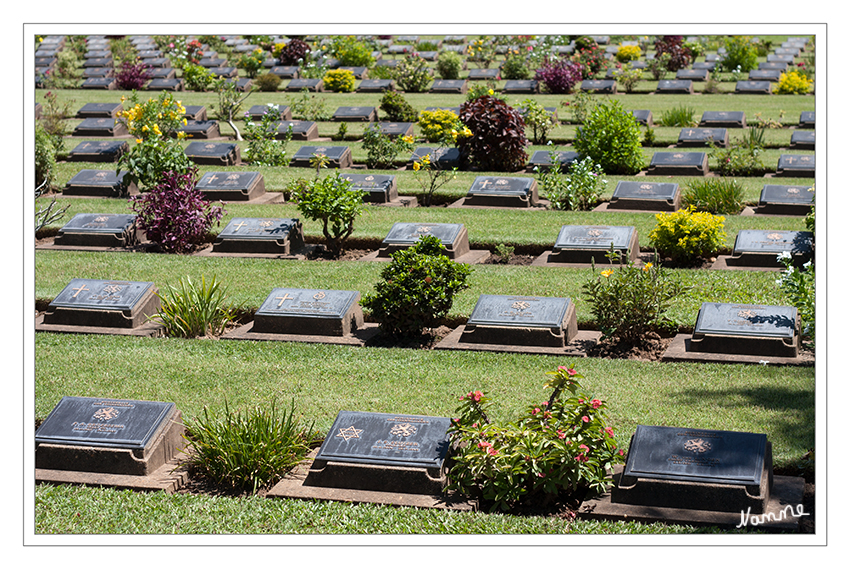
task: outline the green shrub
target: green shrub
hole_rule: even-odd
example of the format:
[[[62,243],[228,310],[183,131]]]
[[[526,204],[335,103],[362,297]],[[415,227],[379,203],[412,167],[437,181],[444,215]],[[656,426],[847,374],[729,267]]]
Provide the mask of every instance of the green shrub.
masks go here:
[[[784,269],[777,283],[786,295],[789,301],[799,312],[802,324],[802,334],[809,336],[813,347],[815,342],[815,285],[816,281],[814,263],[810,260],[801,268],[795,267],[790,253],[786,252],[779,254],[778,259],[783,265]]]
[[[656,214],[656,225],[649,235],[650,245],[663,255],[670,256],[675,264],[686,266],[691,264],[701,257],[708,256],[718,251],[725,241],[726,235],[724,229],[725,218],[721,216],[716,216],[706,212],[698,212],[692,207],[674,212]]]
[[[724,43],[726,52],[720,60],[720,64],[725,71],[733,71],[737,69],[742,72],[748,72],[757,68],[758,51],[757,47],[751,40],[750,36],[732,36],[725,38]]]
[[[260,92],[273,92],[277,91],[282,80],[279,76],[272,73],[266,73],[261,75],[260,75],[254,80],[254,84]]]
[[[326,72],[323,78],[323,84],[329,91],[342,93],[353,92],[355,89],[355,75],[351,70],[345,69],[334,69]]]
[[[369,310],[383,332],[406,337],[414,337],[422,334],[424,329],[433,327],[451,310],[455,293],[468,288],[467,280],[472,270],[468,265],[453,261],[444,254],[445,250],[437,236],[425,235],[416,244],[392,254],[392,260],[381,272],[382,281],[376,284],[374,293],[367,294],[361,302],[362,306]]]
[[[380,102],[380,108],[386,115],[387,120],[394,122],[416,122],[418,119],[418,113],[404,98],[403,94],[393,91],[386,91],[383,95]]]
[[[424,92],[430,83],[431,79],[431,74],[427,61],[417,55],[412,53],[407,55],[399,61],[395,69],[395,81],[399,88],[406,92],[417,93]]]
[[[613,429],[607,425],[606,403],[583,391],[578,380],[584,377],[570,367],[560,366],[548,375],[555,376],[543,386],[553,390],[548,400],[530,405],[515,422],[492,423],[487,414],[490,400],[483,392],[475,390],[460,397],[461,403],[449,431],[451,435],[453,463],[449,472],[449,488],[490,503],[489,511],[509,510],[537,500],[542,496],[581,497],[589,490],[593,495],[606,491],[611,482],[609,474],[614,465],[624,463],[624,451],[616,447]]]
[[[237,67],[245,70],[247,77],[254,79],[258,73],[263,67],[266,55],[262,48],[259,47],[252,51],[241,55],[237,63]]]
[[[714,160],[713,171],[720,176],[750,176],[762,174],[765,168],[760,156],[764,151],[764,129],[751,127],[747,130],[745,135],[731,143],[725,149],[712,143],[709,155]]]
[[[532,78],[532,70],[529,66],[528,61],[524,55],[515,53],[509,53],[506,58],[500,69],[500,75],[503,80],[526,80]]]
[[[332,114],[324,97],[319,97],[315,94],[311,94],[309,90],[305,88],[300,91],[300,95],[290,102],[293,118],[300,120],[313,121],[322,121],[329,120]]]
[[[726,178],[706,178],[689,182],[682,197],[682,205],[686,208],[691,205],[697,211],[707,212],[713,214],[734,215],[740,213],[744,206],[744,188],[737,180]]]
[[[778,94],[807,94],[811,88],[813,81],[809,79],[803,74],[796,71],[792,71],[788,73],[781,73],[779,81],[777,84],[774,92]]]
[[[667,127],[683,127],[681,128],[696,127],[698,122],[694,117],[696,112],[695,109],[682,105],[663,111],[661,118],[661,125]]]
[[[375,63],[375,59],[372,55],[372,49],[364,42],[359,40],[353,36],[341,36],[333,39],[330,54],[339,61],[340,66],[345,67],[370,67]]]
[[[236,317],[237,307],[226,303],[227,297],[221,282],[216,280],[215,275],[208,284],[203,275],[199,284],[194,283],[188,276],[175,287],[166,284],[165,290],[157,293],[161,303],[160,311],[152,317],[164,325],[166,335],[171,337],[194,338],[208,336],[212,337],[219,336]]]
[[[449,80],[455,80],[459,78],[463,63],[463,59],[459,53],[452,51],[443,51],[438,55],[435,68],[437,73],[442,79]]]
[[[643,73],[641,69],[632,69],[630,64],[622,65],[617,63],[617,68],[614,70],[613,75],[616,80],[623,85],[627,93],[631,93],[634,91],[634,87],[642,80]]]
[[[246,414],[237,411],[231,412],[226,401],[223,417],[211,417],[205,406],[203,417],[187,421],[187,439],[190,457],[188,463],[194,471],[229,489],[256,492],[275,483],[307,455],[314,437],[313,426],[302,426],[295,416],[294,400],[288,412],[279,413],[273,403],[269,411],[258,407]]]
[[[450,110],[444,109],[438,109],[431,111],[421,111],[419,114],[418,125],[426,139],[430,142],[437,142],[447,139],[451,130],[457,128],[459,119],[457,114]]]
[[[671,279],[668,272],[662,269],[657,261],[638,267],[631,262],[604,270],[597,274],[594,265],[594,276],[583,285],[583,295],[589,304],[595,321],[604,338],[633,345],[641,345],[651,333],[673,333],[676,329],[675,323],[665,314],[675,299],[684,289],[679,282]]]
[[[79,87],[83,73],[82,68],[82,58],[73,50],[65,48],[56,55],[56,62],[53,67],[46,74],[45,82],[47,87],[53,89],[71,89]]]
[[[559,125],[551,112],[547,111],[540,103],[533,99],[529,98],[522,101],[522,115],[525,122],[526,126],[531,128],[532,134],[532,144],[546,144],[549,131]]]
[[[541,175],[541,185],[544,189],[546,197],[551,201],[553,209],[564,210],[575,210],[588,211],[595,207],[608,182],[602,177],[603,173],[600,166],[587,157],[573,164],[566,176],[560,172],[560,162],[556,154],[550,157],[554,167]]]
[[[339,257],[345,240],[349,238],[353,232],[355,219],[362,213],[363,203],[361,192],[348,191],[352,182],[343,178],[338,174],[308,181],[301,179],[295,181],[290,184],[291,197],[304,217],[312,221],[320,221],[328,250],[334,257]]]
[[[55,156],[55,148],[51,137],[44,128],[41,123],[37,123],[35,134],[35,182],[37,187],[45,184],[44,190],[48,190],[52,188],[55,176],[56,159]]]
[[[471,136],[459,139],[457,145],[463,159],[469,161],[483,171],[514,172],[523,169],[528,159],[526,149],[528,142],[525,133],[525,124],[520,112],[498,98],[487,95],[463,103],[460,108],[460,120],[471,130]]]
[[[292,137],[292,127],[290,126],[282,139],[278,139],[278,126],[280,122],[280,111],[278,105],[268,104],[258,124],[248,119],[246,112],[246,136],[248,143],[245,157],[250,164],[261,166],[284,166],[288,164],[286,147]]]
[[[394,137],[382,132],[381,128],[377,125],[373,124],[365,127],[362,146],[367,152],[367,167],[371,169],[377,168],[386,169],[390,169],[395,167],[394,162],[396,158],[401,152],[413,152],[413,136],[400,136]]]
[[[196,64],[188,63],[182,67],[182,78],[184,82],[184,86],[187,90],[196,91],[206,91],[217,77],[210,71],[206,68]]]
[[[607,100],[596,105],[589,114],[582,125],[577,131],[573,145],[581,157],[589,157],[596,163],[600,165],[605,173],[621,175],[634,175],[643,168],[643,157],[639,124],[630,111],[624,110],[618,100]]]

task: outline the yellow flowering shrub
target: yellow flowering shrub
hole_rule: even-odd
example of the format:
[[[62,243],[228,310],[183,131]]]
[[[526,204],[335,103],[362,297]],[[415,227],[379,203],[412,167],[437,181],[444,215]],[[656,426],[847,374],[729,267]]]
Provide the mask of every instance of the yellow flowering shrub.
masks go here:
[[[776,86],[775,93],[780,94],[804,94],[808,93],[814,81],[809,79],[804,75],[796,71],[792,71],[788,73],[781,73],[779,81]]]
[[[343,69],[328,70],[323,77],[323,83],[324,87],[333,92],[353,92],[355,89],[355,78],[354,74],[351,70]]]
[[[438,109],[431,111],[420,111],[418,124],[425,138],[430,142],[444,142],[448,144],[453,144],[456,140],[458,136],[470,136],[471,132],[467,127],[460,122],[457,114],[450,110],[442,109]]]
[[[675,263],[685,265],[694,263],[699,257],[703,257],[716,252],[724,244],[726,236],[724,229],[724,217],[705,212],[698,212],[691,206],[685,209],[670,213],[660,213],[656,215],[657,223],[649,236],[651,245],[660,253],[671,257]]]
[[[129,133],[139,139],[145,140],[153,137],[174,136],[179,129],[187,123],[185,116],[186,110],[181,101],[175,99],[171,93],[163,91],[157,99],[152,98],[143,103],[139,103],[137,95],[134,91],[131,97],[122,97],[122,103],[130,101],[131,107],[118,113],[117,117],[127,128]]]
[[[616,53],[616,59],[621,62],[630,62],[639,59],[641,55],[641,48],[637,45],[620,45]]]

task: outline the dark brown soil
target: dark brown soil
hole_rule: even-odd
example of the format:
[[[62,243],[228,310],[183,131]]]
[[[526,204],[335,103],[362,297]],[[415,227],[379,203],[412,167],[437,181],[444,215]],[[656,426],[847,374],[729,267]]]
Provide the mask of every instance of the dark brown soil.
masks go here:
[[[673,337],[663,337],[656,333],[651,332],[645,335],[643,342],[637,344],[619,341],[615,338],[611,340],[603,340],[587,348],[587,355],[590,357],[612,359],[630,359],[644,361],[659,361],[672,341]]]
[[[535,258],[533,255],[513,255],[507,260],[498,255],[491,255],[491,257],[482,264],[497,265],[509,265],[526,266],[531,265]]]

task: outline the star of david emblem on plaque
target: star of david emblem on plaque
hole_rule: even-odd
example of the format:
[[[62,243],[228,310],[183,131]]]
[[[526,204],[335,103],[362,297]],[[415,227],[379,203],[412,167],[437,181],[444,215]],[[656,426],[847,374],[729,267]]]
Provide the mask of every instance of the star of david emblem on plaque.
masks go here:
[[[690,439],[684,443],[684,449],[688,451],[700,454],[709,451],[711,448],[711,443],[703,439]]]
[[[353,425],[349,427],[344,429],[340,427],[339,432],[336,436],[338,438],[342,438],[346,441],[352,438],[360,438],[360,434],[364,431],[361,429],[355,429]]]

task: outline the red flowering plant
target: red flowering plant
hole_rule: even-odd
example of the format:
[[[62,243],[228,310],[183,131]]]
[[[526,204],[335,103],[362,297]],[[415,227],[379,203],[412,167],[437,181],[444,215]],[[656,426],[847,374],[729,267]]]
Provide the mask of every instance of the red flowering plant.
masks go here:
[[[549,399],[529,406],[523,415],[513,422],[500,424],[491,421],[486,413],[491,401],[482,391],[472,391],[461,397],[458,415],[449,430],[452,438],[452,465],[449,472],[449,489],[478,498],[490,506],[491,512],[499,509],[506,511],[532,501],[546,503],[557,497],[578,499],[590,493],[604,492],[610,484],[613,466],[624,462],[624,452],[616,446],[613,429],[606,424],[606,403],[583,392],[578,380],[584,378],[574,368],[560,365],[543,387],[553,389]]]

